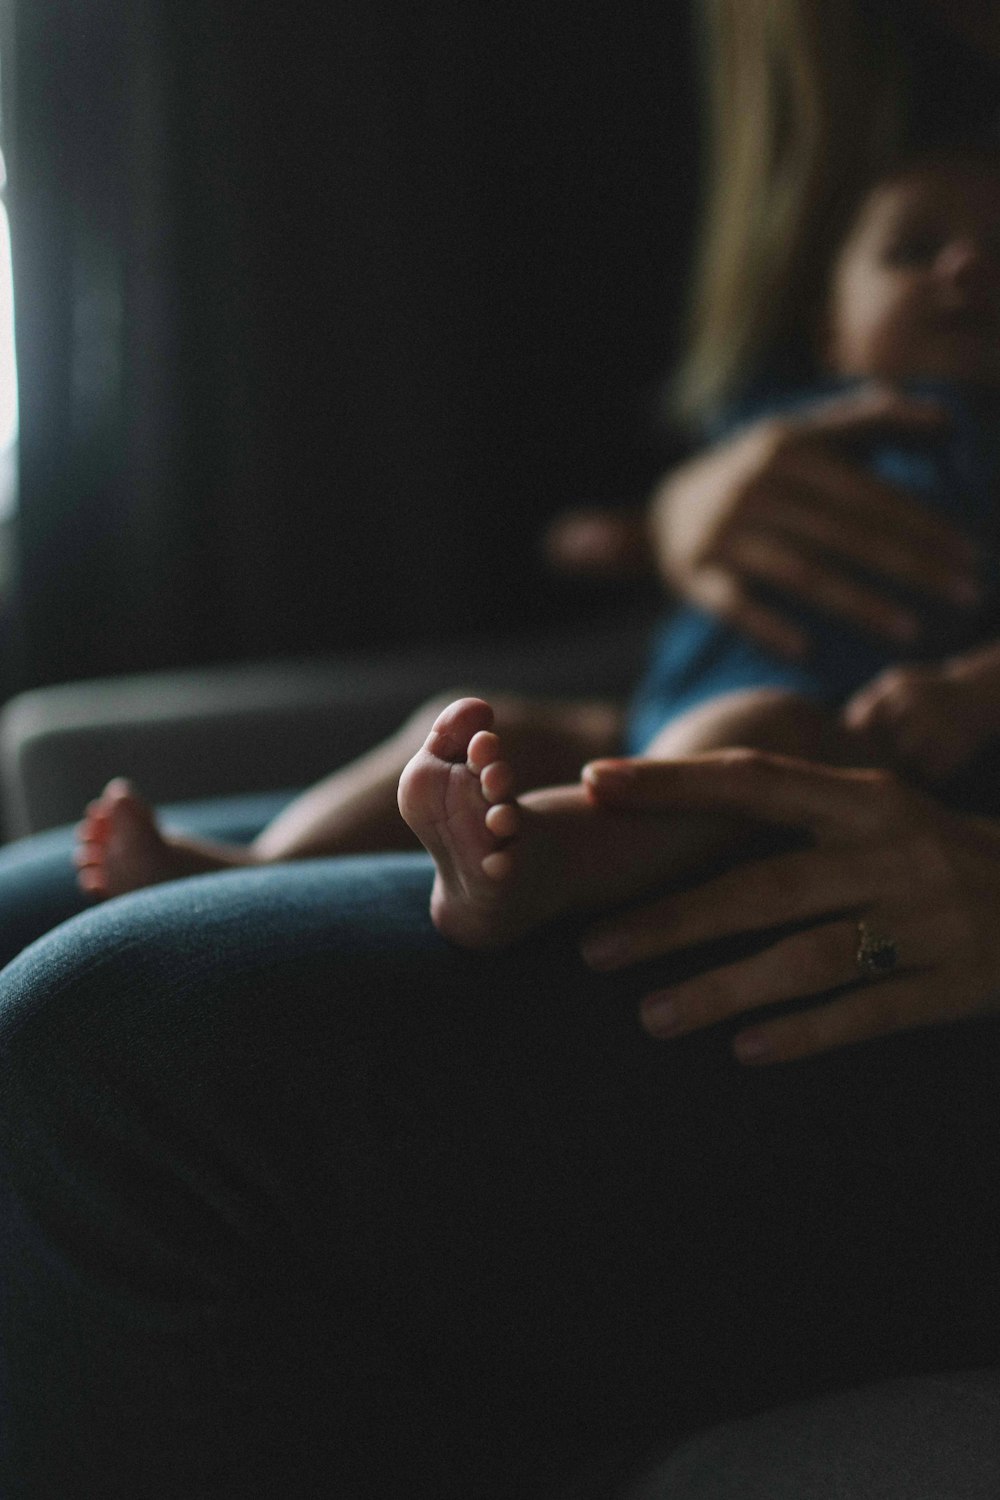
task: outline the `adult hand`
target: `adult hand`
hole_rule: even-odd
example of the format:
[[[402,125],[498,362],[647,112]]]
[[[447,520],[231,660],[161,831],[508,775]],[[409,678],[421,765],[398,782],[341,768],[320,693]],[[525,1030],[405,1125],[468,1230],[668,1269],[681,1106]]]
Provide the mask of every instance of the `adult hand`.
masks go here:
[[[907,586],[969,606],[979,597],[970,543],[911,496],[846,458],[837,443],[886,430],[917,432],[939,429],[947,419],[940,408],[884,388],[870,387],[815,404],[806,410],[762,419],[669,474],[651,499],[650,526],[661,573],[679,594],[718,617],[729,620],[781,655],[804,655],[809,644],[800,628],[753,596],[755,584],[767,584],[894,642],[911,642],[920,631],[917,617],[851,575],[857,565],[884,577],[886,585]]]
[[[742,1030],[732,1043],[738,1060],[752,1064],[785,1061],[900,1030],[951,1021],[1000,1009],[1000,822],[953,815],[883,771],[840,770],[753,751],[721,751],[682,762],[594,762],[584,774],[592,798],[605,808],[637,813],[721,812],[803,831],[812,845],[740,866],[695,888],[668,895],[600,924],[584,938],[583,955],[596,969],[614,969],[738,933],[765,932],[785,924],[809,924],[757,953],[644,997],[641,1014],[646,1029],[655,1037],[674,1037],[777,1002],[843,991],[811,1008]],[[890,971],[865,974],[859,961],[862,922],[873,936],[891,938],[899,962]]]

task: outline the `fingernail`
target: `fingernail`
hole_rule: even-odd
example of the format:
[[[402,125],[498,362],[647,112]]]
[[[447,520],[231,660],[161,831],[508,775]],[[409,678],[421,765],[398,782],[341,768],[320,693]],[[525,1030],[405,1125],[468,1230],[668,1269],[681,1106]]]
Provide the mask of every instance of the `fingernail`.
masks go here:
[[[591,783],[599,782],[606,783],[623,782],[633,778],[635,773],[631,764],[626,760],[611,760],[592,761],[584,766],[581,773],[583,779]]]
[[[771,1046],[766,1036],[762,1032],[750,1030],[739,1034],[733,1042],[733,1050],[737,1060],[743,1063],[752,1063],[762,1061],[771,1055]]]
[[[671,1000],[651,998],[644,1001],[642,1007],[642,1018],[645,1029],[662,1039],[675,1034],[680,1030],[680,1021],[675,1004]]]
[[[601,933],[587,936],[581,943],[580,950],[583,960],[589,967],[599,970],[609,970],[626,964],[629,960],[628,942],[617,935]]]

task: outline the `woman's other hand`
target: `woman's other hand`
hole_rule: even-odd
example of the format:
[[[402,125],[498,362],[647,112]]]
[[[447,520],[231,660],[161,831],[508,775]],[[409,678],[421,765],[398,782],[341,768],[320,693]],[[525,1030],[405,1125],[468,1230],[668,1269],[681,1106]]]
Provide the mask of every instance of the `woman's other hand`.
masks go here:
[[[963,537],[908,494],[852,462],[837,449],[840,442],[883,431],[916,432],[939,429],[947,419],[940,408],[884,388],[871,387],[820,402],[806,411],[762,419],[670,473],[654,495],[648,520],[661,574],[680,596],[743,629],[780,655],[803,656],[810,645],[799,627],[754,597],[755,585],[766,584],[896,643],[913,642],[920,629],[915,616],[851,575],[856,566],[884,577],[887,586],[904,586],[970,606],[978,597],[973,550]]]
[[[885,772],[840,770],[751,751],[721,751],[682,762],[595,762],[584,774],[591,795],[603,808],[656,814],[712,810],[802,831],[812,846],[737,867],[697,887],[657,899],[595,927],[584,940],[584,956],[596,969],[614,969],[741,933],[764,932],[788,924],[809,924],[757,953],[643,998],[642,1023],[654,1037],[671,1038],[783,1001],[840,992],[806,1010],[753,1025],[737,1033],[732,1046],[739,1061],[759,1064],[791,1060],[901,1030],[977,1016],[1000,1008],[1000,823],[950,814]],[[866,970],[865,949],[877,949]]]

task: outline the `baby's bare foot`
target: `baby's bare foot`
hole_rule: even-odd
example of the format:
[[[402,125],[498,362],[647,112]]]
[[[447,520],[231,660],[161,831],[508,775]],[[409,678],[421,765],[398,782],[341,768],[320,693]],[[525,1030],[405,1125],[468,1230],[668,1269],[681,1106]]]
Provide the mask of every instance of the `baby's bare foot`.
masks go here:
[[[230,863],[244,862],[236,857],[231,861],[202,851],[195,844],[165,835],[160,829],[153,810],[128,781],[119,777],[108,784],[101,796],[89,805],[77,832],[76,864],[78,885],[90,896],[103,899],[171,880],[226,867]]]
[[[76,859],[79,886],[91,896],[106,898],[170,879],[173,871],[172,851],[159,829],[152,809],[126,780],[119,778],[109,783],[100,797],[89,805],[78,831]]]
[[[513,775],[496,734],[492,733],[493,711],[483,700],[468,698],[453,703],[438,717],[422,749],[408,763],[399,783],[399,805],[403,818],[433,856],[437,869],[431,904],[432,919],[443,934],[464,947],[494,947],[510,941],[524,930],[525,916],[518,900],[518,837],[522,815],[513,797]]]

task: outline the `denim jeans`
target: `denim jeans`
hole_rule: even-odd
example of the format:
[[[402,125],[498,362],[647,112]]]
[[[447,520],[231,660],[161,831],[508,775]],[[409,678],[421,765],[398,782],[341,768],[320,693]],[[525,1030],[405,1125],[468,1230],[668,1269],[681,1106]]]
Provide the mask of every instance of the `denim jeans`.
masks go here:
[[[494,956],[448,946],[428,922],[429,862],[406,854],[230,872],[157,887],[79,914],[24,951],[0,976],[0,1492],[6,1497],[182,1497],[434,1495],[439,1500],[566,1494],[578,1470],[627,1461],[709,1424],[858,1382],[999,1359],[1000,1033],[994,1021],[915,1033],[781,1069],[747,1071],[730,1060],[725,1026],[672,1044],[654,1043],[636,1026],[636,1001],[651,973],[607,979],[586,972],[568,926]]]
[[[74,830],[62,827],[0,848],[0,970],[30,943],[91,904],[77,889],[73,861]],[[208,838],[245,844],[290,800],[291,792],[216,799],[160,809],[161,818],[168,825]]]

